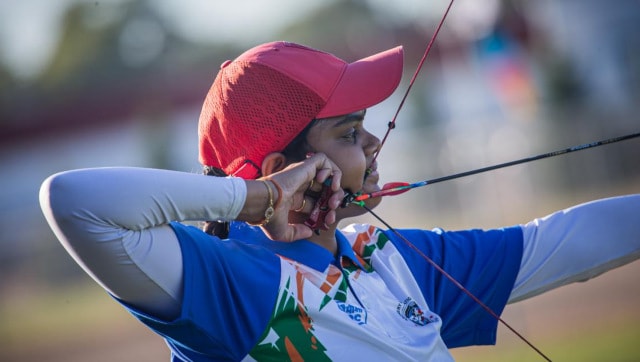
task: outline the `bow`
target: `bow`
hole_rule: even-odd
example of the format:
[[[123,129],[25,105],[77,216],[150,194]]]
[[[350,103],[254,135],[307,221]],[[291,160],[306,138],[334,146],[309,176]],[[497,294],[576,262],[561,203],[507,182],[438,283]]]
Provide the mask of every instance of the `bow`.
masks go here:
[[[501,323],[545,360],[552,361],[544,353],[510,325],[466,288],[414,245],[388,223],[366,206],[364,200],[369,198],[396,195],[403,193],[411,189],[489,171],[542,159],[566,154],[630,139],[640,137],[640,132],[624,136],[588,143],[530,157],[464,172],[429,180],[425,180],[412,183],[402,182],[394,182],[386,184],[380,191],[363,194],[357,194],[347,193],[342,205],[355,204],[364,208],[375,218],[383,224],[410,248],[494,318]],[[450,1],[433,34],[430,39],[397,109],[392,119],[388,124],[387,129],[380,146],[373,158],[372,164],[376,160],[390,133],[395,127],[397,118],[415,82],[450,11],[455,0]],[[310,218],[305,224],[316,231],[322,227],[327,208],[325,204],[329,194],[329,187],[325,185],[322,195],[318,201]],[[372,171],[366,170],[365,179]]]
[[[390,133],[395,127],[397,118],[401,110],[404,105],[409,93],[411,90],[416,79],[424,64],[447,17],[454,2],[454,0],[450,0],[450,1],[433,34],[428,43],[424,53],[418,64],[398,107],[392,119],[388,124],[388,127],[382,140],[379,148],[374,156],[372,163],[376,160]],[[365,178],[370,174],[371,170],[367,170]]]
[[[640,132],[632,134],[589,143],[521,159],[438,178],[411,183],[403,182],[394,182],[386,184],[380,191],[363,194],[349,194],[344,198],[343,206],[350,204],[356,204],[364,208],[374,217],[383,224],[401,240],[429,264],[457,287],[494,318],[506,327],[545,360],[550,361],[552,360],[515,329],[453,277],[415,246],[394,228],[364,204],[364,200],[375,197],[397,195],[415,188],[498,169],[515,165],[583,150],[633,138],[640,137]],[[375,162],[391,131],[395,128],[397,118],[433,45],[450,11],[455,0],[450,0],[423,54],[395,113],[388,126],[379,148],[373,158]],[[366,171],[365,178],[370,174],[371,170]]]
[[[362,202],[364,196],[360,195],[360,199],[355,195],[347,195],[344,203],[352,203],[356,202],[365,209],[405,243],[422,258],[469,297],[483,309],[505,326],[534,350],[547,361],[551,361],[545,354],[522,335],[490,308],[453,277],[443,269],[428,256],[422,252],[394,228],[375,213]],[[450,0],[433,34],[428,43],[425,51],[413,75],[397,109],[392,119],[388,124],[388,128],[374,157],[372,163],[376,160],[390,133],[395,127],[397,117],[403,107],[417,77],[422,68],[443,25],[453,5],[454,0]],[[386,187],[388,194],[398,194],[407,191],[411,188],[417,187],[417,185],[399,185],[395,184],[392,188]],[[372,172],[368,170],[365,175],[365,179]],[[401,186],[407,186],[403,189],[397,189]],[[396,189],[392,189],[395,185]],[[367,196],[373,197],[371,194]]]

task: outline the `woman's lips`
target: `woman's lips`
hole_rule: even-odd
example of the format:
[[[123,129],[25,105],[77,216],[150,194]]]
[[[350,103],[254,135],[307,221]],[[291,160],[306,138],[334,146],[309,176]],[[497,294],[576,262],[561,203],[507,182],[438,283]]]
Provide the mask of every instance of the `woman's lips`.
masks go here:
[[[370,170],[375,171],[377,170],[378,165],[377,161],[373,161],[370,165],[369,168]]]
[[[377,162],[374,161],[369,167],[367,170],[367,176],[365,180],[365,182],[376,183],[379,181],[379,174],[377,170]]]
[[[371,163],[368,168],[367,171],[369,175],[374,175],[372,174],[378,175],[377,168],[378,165],[376,161],[375,161]]]

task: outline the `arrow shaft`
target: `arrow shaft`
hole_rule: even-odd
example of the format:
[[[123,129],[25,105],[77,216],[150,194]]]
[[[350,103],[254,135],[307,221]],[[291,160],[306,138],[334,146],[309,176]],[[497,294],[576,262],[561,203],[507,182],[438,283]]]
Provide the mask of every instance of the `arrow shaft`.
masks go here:
[[[589,143],[579,145],[551,152],[498,164],[437,178],[429,180],[425,180],[406,185],[364,194],[355,197],[354,201],[362,201],[371,198],[385,196],[398,193],[398,191],[411,189],[464,177],[521,164],[571,153],[622,141],[640,137],[640,132],[630,134]]]

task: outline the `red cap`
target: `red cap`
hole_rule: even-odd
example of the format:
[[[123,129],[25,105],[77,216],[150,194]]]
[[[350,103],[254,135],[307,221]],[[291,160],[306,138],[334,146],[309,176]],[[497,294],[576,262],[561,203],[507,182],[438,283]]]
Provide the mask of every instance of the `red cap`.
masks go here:
[[[272,42],[252,48],[235,59],[224,63],[206,97],[199,120],[199,159],[202,164],[223,169],[227,174],[249,179],[259,177],[259,169],[265,157],[270,153],[282,151],[313,119],[337,116],[365,109],[383,101],[396,89],[401,79],[403,63],[403,47],[397,47],[348,64],[331,54],[289,42]]]

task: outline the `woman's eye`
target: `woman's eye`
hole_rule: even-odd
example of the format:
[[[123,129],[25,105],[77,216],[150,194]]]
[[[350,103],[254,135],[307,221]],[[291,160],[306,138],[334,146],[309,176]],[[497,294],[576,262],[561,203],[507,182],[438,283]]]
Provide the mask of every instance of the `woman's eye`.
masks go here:
[[[357,131],[354,129],[353,129],[348,132],[348,133],[343,136],[344,139],[352,141],[355,141],[357,136]]]

